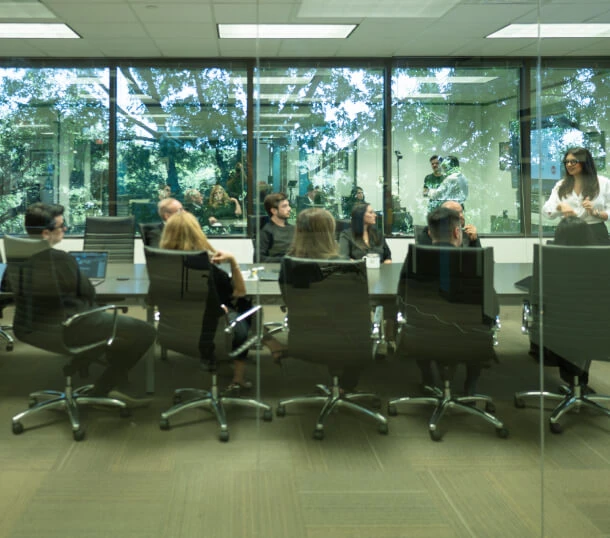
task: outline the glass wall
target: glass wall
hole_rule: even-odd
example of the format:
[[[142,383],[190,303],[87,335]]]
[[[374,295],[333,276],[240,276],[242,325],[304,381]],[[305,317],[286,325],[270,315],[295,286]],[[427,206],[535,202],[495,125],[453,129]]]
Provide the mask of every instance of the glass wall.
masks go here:
[[[133,213],[137,222],[156,221],[156,205],[160,198],[171,196],[177,198],[198,217],[207,234],[245,234],[248,189],[245,171],[246,158],[247,74],[245,68],[201,68],[121,67],[117,71],[117,213]]]
[[[441,66],[437,67],[396,67],[392,73],[392,186],[393,232],[403,231],[402,223],[406,221],[424,225],[428,211],[449,199],[463,201],[467,221],[476,226],[480,233],[517,233],[520,229],[519,113],[520,109],[519,70],[515,67],[492,67],[468,68]]]
[[[38,69],[18,68],[2,68],[0,72],[0,168],[2,180],[0,198],[0,232],[19,232],[23,230],[23,219],[21,215],[27,206],[36,201],[62,203],[66,208],[66,220],[73,233],[82,233],[86,216],[102,214],[107,211],[108,168],[109,116],[109,70],[105,68],[42,68]]]
[[[383,210],[382,190],[384,173],[383,156],[384,70],[378,67],[327,67],[316,65],[301,67],[278,67],[266,63],[255,80],[259,89],[254,98],[260,105],[259,122],[254,134],[258,144],[256,159],[256,181],[261,200],[268,191],[283,191],[288,195],[292,206],[299,210],[313,206],[325,207],[338,219],[349,219],[353,202],[349,199],[357,186],[364,190],[365,198],[378,212]]]

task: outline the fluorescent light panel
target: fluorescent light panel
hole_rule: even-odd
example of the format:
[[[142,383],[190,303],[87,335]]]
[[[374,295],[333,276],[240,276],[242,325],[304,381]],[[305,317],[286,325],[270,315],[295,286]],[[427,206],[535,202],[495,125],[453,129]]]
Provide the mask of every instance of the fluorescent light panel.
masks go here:
[[[350,24],[342,25],[322,24],[218,24],[218,34],[221,39],[346,39],[356,27],[356,25]]]
[[[81,37],[64,24],[52,23],[0,23],[0,38],[27,39],[78,39]]]
[[[610,37],[610,24],[589,24],[585,23],[569,24],[548,24],[544,23],[540,25],[540,37],[545,38],[591,38]],[[487,38],[538,38],[538,24],[511,24],[487,36]]]

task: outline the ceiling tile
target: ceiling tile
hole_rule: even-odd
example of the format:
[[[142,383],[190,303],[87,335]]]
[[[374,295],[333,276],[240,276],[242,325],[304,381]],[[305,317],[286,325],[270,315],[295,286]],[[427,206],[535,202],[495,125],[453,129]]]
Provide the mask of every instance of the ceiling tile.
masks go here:
[[[133,4],[133,9],[141,21],[146,22],[159,22],[163,23],[182,22],[205,22],[213,20],[211,6],[208,4],[199,4],[158,2],[152,3],[150,1],[146,4]]]
[[[92,43],[97,45],[105,56],[114,57],[122,57],[126,58],[133,57],[160,57],[160,49],[149,39],[105,39],[103,40],[92,40]]]
[[[107,25],[80,22],[70,26],[84,38],[105,38],[110,39],[125,38],[125,36],[130,36],[126,39],[137,38],[142,38],[147,37],[142,25],[136,22],[132,23],[116,23]]]
[[[126,3],[122,4],[110,3],[105,1],[94,4],[77,4],[66,2],[58,2],[53,4],[52,9],[59,18],[72,22],[79,21],[79,22],[96,21],[99,23],[106,22],[135,22],[136,18],[131,8]]]
[[[187,38],[201,38],[217,40],[217,32],[216,25],[210,22],[202,23],[180,22],[175,22],[170,25],[161,23],[148,23],[144,25],[145,32],[156,40],[173,38],[178,43],[188,44]]]

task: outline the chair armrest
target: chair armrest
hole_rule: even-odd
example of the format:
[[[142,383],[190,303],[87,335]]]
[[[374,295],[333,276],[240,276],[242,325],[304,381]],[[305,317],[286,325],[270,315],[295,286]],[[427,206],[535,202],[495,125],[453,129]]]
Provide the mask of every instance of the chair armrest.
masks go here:
[[[527,335],[529,334],[529,330],[531,325],[533,321],[532,310],[531,304],[530,304],[529,300],[525,299],[522,306],[521,331],[522,334]]]
[[[105,305],[88,310],[84,312],[78,313],[65,320],[62,324],[64,331],[79,321],[88,317],[108,311],[112,311],[113,315],[113,320],[112,329],[110,335],[90,344],[76,347],[66,346],[72,354],[78,354],[86,352],[103,346],[107,347],[111,346],[116,336],[117,320],[119,311],[124,313],[128,311],[128,306],[109,305]]]

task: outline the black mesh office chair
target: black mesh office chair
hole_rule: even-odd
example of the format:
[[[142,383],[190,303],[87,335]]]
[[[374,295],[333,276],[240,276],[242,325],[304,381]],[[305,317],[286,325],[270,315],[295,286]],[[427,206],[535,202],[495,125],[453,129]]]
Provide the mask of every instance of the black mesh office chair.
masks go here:
[[[80,423],[79,410],[80,405],[97,405],[120,410],[121,416],[129,416],[130,412],[125,403],[113,398],[88,396],[92,384],[77,388],[72,388],[72,376],[83,368],[83,354],[99,348],[100,354],[113,342],[116,326],[107,334],[99,334],[99,340],[86,346],[72,347],[66,344],[65,333],[69,327],[73,331],[84,318],[105,311],[113,311],[115,316],[126,308],[112,305],[96,308],[66,318],[63,304],[70,299],[62,295],[57,284],[55,264],[48,241],[5,236],[4,241],[7,260],[7,274],[15,301],[14,330],[17,339],[35,347],[65,356],[69,360],[64,367],[65,387],[64,391],[45,390],[29,394],[30,408],[12,417],[12,433],[19,434],[24,431],[22,420],[45,410],[56,409],[65,410],[71,423],[74,440],[79,441],[85,438],[85,431]]]
[[[160,429],[170,429],[170,418],[187,409],[208,409],[213,412],[220,426],[219,440],[229,441],[229,433],[224,408],[225,404],[254,408],[263,411],[263,419],[267,421],[273,420],[271,407],[257,400],[223,395],[217,384],[216,357],[234,356],[246,349],[257,344],[260,338],[253,336],[238,350],[231,352],[231,325],[224,316],[220,317],[219,327],[212,336],[202,330],[204,325],[209,330],[211,319],[218,319],[220,307],[214,297],[213,287],[209,285],[211,267],[206,252],[182,252],[145,247],[146,262],[150,281],[149,301],[158,308],[160,315],[158,326],[158,342],[165,350],[171,350],[206,361],[212,378],[211,388],[207,390],[192,388],[176,389],[174,397],[175,405],[160,415]],[[255,307],[244,315],[254,315],[262,307]],[[209,344],[212,339],[216,350]],[[223,324],[229,331],[223,330]]]
[[[608,330],[607,311],[610,298],[610,283],[605,269],[610,262],[610,249],[606,247],[594,247],[549,245],[542,247],[542,263],[540,263],[539,247],[534,246],[534,271],[530,292],[530,298],[525,304],[523,330],[535,344],[540,344],[540,328],[542,332],[544,347],[574,367],[574,371],[587,372],[592,361],[609,361],[610,336]],[[560,421],[566,413],[583,408],[591,409],[610,417],[610,410],[600,404],[610,404],[610,397],[598,394],[588,394],[586,384],[580,379],[582,374],[576,374],[570,384],[560,386],[561,394],[547,391],[528,391],[515,393],[515,406],[519,408],[525,407],[525,399],[533,398],[559,402],[552,411],[549,422],[551,432],[560,433],[564,430]],[[539,287],[539,275],[542,274],[542,296]],[[541,304],[545,315],[540,317]]]
[[[127,217],[87,217],[86,221],[84,239],[84,250],[93,251],[108,251],[108,263],[133,263],[134,259],[134,247],[135,219],[132,215]]]
[[[374,393],[345,393],[340,380],[349,377],[353,383],[359,369],[372,364],[378,339],[373,333],[365,263],[340,260],[307,260],[287,256],[282,261],[283,275],[281,284],[288,312],[288,348],[285,356],[328,365],[332,380],[331,386],[317,385],[322,394],[301,396],[280,401],[276,412],[278,416],[285,416],[286,407],[295,404],[317,402],[323,405],[314,430],[314,438],[319,440],[324,438],[324,422],[336,407],[345,407],[375,419],[380,433],[386,434],[388,430],[387,420],[383,415],[356,402],[361,399],[379,399]]]
[[[258,236],[260,231],[267,222],[269,222],[269,217],[266,213],[264,214],[248,215],[248,228],[251,234],[253,246],[253,263],[260,263],[260,252],[258,246]]]
[[[144,246],[158,248],[161,236],[163,231],[164,223],[160,222],[150,222],[146,223],[139,223],[139,228],[141,236]]]
[[[443,387],[425,387],[431,396],[398,398],[388,402],[388,414],[396,416],[398,404],[428,404],[435,407],[429,422],[429,432],[432,439],[438,442],[442,437],[438,428],[439,422],[447,410],[456,408],[481,418],[492,424],[500,437],[508,437],[508,432],[501,421],[491,414],[496,409],[490,396],[475,393],[456,397],[451,390],[451,380],[458,363],[469,363],[473,369],[488,365],[495,359],[494,345],[495,341],[496,318],[498,311],[497,298],[493,289],[493,249],[486,249],[418,246],[410,244],[399,284],[399,299],[402,318],[399,324],[397,343],[397,353],[423,362],[434,361],[441,374]],[[477,403],[484,403],[485,411],[476,407]]]

